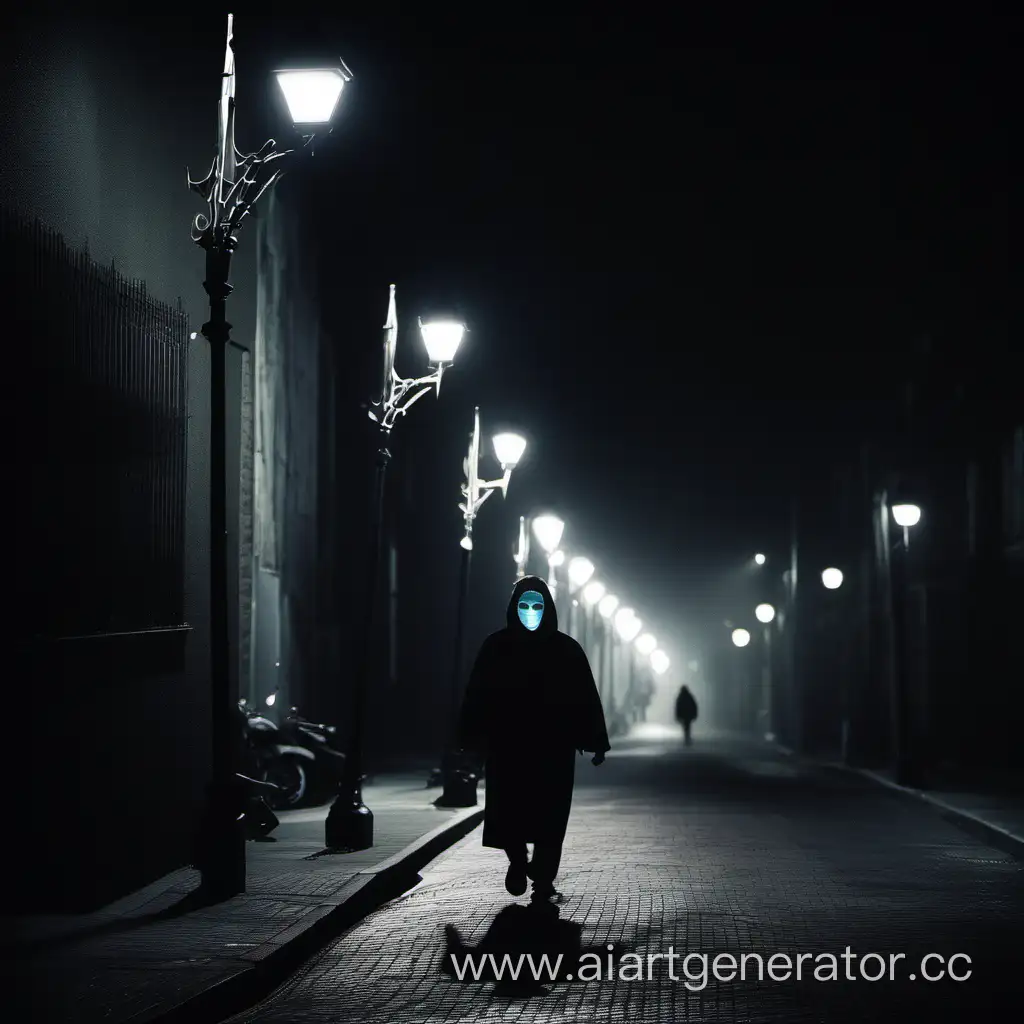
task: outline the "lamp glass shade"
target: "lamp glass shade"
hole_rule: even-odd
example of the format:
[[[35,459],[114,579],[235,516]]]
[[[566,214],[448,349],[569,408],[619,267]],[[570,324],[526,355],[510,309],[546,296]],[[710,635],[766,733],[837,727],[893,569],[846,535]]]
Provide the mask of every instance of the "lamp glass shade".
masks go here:
[[[588,582],[595,571],[595,567],[591,561],[584,557],[575,557],[569,562],[568,572],[570,580],[576,587],[582,587]]]
[[[657,640],[651,633],[644,633],[636,638],[635,645],[639,653],[645,657],[650,655],[657,647]]]
[[[515,433],[501,433],[494,436],[492,440],[495,456],[502,467],[514,467],[521,459],[525,451],[527,443],[525,438]]]
[[[599,614],[606,619],[610,619],[618,607],[619,599],[614,594],[608,594],[601,599],[598,605]]]
[[[754,560],[757,565],[764,565],[766,561],[766,556],[762,553],[758,553],[754,555]]]
[[[750,634],[746,629],[738,628],[733,630],[731,637],[734,645],[738,647],[746,647],[750,642]]]
[[[823,585],[828,589],[832,590],[837,589],[842,585],[844,577],[842,572],[838,568],[830,567],[822,571],[821,576]]]
[[[345,85],[345,77],[340,69],[298,69],[275,71],[275,76],[282,92],[293,124],[298,125],[326,124],[331,121]]]
[[[917,525],[921,517],[921,510],[919,506],[911,504],[898,504],[892,506],[892,512],[895,522],[902,527],[911,527]]]
[[[542,515],[533,520],[532,529],[535,537],[545,552],[550,555],[558,548],[564,529],[564,522],[556,516],[550,515]]]
[[[605,585],[598,581],[592,581],[583,588],[583,597],[584,601],[588,606],[592,606],[598,603],[605,596]]]
[[[650,653],[650,659],[652,667],[656,674],[661,675],[665,673],[670,665],[670,661],[667,655],[658,648]]]
[[[755,616],[759,622],[766,624],[772,622],[775,616],[775,609],[771,604],[765,603],[761,603],[755,609]]]
[[[453,362],[464,337],[465,325],[456,321],[446,321],[429,322],[420,324],[421,334],[430,364],[443,364]]]

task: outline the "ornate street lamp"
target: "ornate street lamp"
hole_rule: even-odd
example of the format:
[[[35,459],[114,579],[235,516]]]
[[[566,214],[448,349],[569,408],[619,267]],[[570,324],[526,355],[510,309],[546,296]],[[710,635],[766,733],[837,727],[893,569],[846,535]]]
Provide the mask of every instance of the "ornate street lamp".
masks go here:
[[[474,520],[485,501],[498,489],[506,496],[512,472],[523,456],[528,442],[521,435],[509,432],[496,434],[492,440],[494,453],[503,473],[500,479],[482,480],[479,473],[480,449],[480,419],[478,406],[474,411],[474,424],[467,455],[463,462],[465,481],[460,488],[465,502],[458,504],[464,520],[464,534],[460,542],[461,552],[460,579],[456,618],[456,632],[451,683],[452,721],[453,733],[457,721],[461,692],[462,653],[466,605],[469,587],[471,556],[473,545],[472,533]],[[456,757],[454,745],[450,744],[442,771],[444,791],[435,803],[439,806],[473,806],[477,803],[476,776],[469,767]]]
[[[253,153],[242,154],[235,144],[235,61],[233,47],[233,16],[229,14],[219,105],[217,151],[208,175],[200,181],[187,176],[188,186],[205,200],[208,210],[193,217],[192,240],[204,250],[206,268],[204,288],[209,298],[210,317],[200,330],[211,346],[210,393],[210,617],[212,779],[201,826],[197,861],[205,897],[218,902],[245,891],[246,871],[245,840],[238,813],[237,695],[232,692],[230,668],[230,594],[227,546],[228,465],[226,411],[226,355],[232,328],[226,317],[226,301],[233,288],[229,282],[232,253],[237,249],[239,228],[259,198],[279,180],[291,159],[299,150],[311,150],[316,133],[326,133],[345,84],[353,77],[342,61],[333,67],[302,70],[284,70],[276,73],[290,110],[294,126],[307,128],[295,147],[281,150],[273,138]]]
[[[360,639],[360,658],[354,679],[349,746],[342,781],[325,823],[326,846],[335,850],[361,850],[373,846],[373,814],[363,801],[363,719],[372,662],[373,612],[377,605],[385,477],[390,458],[386,442],[398,418],[407,414],[412,405],[432,389],[438,394],[445,369],[454,361],[466,329],[462,323],[446,320],[418,324],[427,355],[430,373],[422,377],[406,379],[400,377],[395,369],[398,335],[395,285],[391,285],[383,342],[383,371],[381,391],[368,412],[368,418],[378,425],[378,442],[373,501],[374,514],[367,567],[368,578],[362,592],[362,606],[365,618]]]

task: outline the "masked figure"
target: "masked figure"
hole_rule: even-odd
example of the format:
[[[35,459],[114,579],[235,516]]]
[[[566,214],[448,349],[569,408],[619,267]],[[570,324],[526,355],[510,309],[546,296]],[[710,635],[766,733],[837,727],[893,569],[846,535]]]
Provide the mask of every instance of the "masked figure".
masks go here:
[[[593,764],[600,764],[610,747],[602,706],[586,654],[574,639],[558,631],[556,609],[546,583],[537,576],[518,580],[508,605],[505,628],[490,635],[483,643],[470,674],[460,720],[460,745],[484,757],[486,793],[483,846],[503,849],[510,859],[505,886],[514,896],[523,894],[532,878],[534,902],[546,902],[556,895],[553,883],[557,874],[572,801],[576,755],[585,751],[594,753]],[[527,843],[534,843],[533,860],[529,862]]]

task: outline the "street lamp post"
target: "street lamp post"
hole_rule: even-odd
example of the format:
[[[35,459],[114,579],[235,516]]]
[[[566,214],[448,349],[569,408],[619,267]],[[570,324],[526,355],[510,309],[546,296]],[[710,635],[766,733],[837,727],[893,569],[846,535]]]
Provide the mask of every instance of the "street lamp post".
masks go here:
[[[569,561],[567,573],[569,582],[569,594],[574,594],[586,585],[595,572],[595,567],[588,558],[576,556]],[[575,599],[571,602],[569,633],[580,643],[584,632],[580,629],[578,608],[580,603]]]
[[[457,723],[461,690],[460,684],[466,603],[468,598],[471,558],[473,546],[472,531],[475,518],[485,501],[498,489],[506,496],[513,469],[517,465],[526,449],[526,440],[516,433],[500,433],[492,439],[495,456],[502,468],[502,478],[494,480],[481,480],[479,475],[480,447],[480,419],[478,406],[474,411],[474,425],[467,455],[463,462],[465,481],[460,488],[465,502],[458,504],[464,520],[464,535],[460,541],[461,553],[460,576],[451,684],[451,717],[453,736],[446,753],[442,770],[444,791],[435,803],[439,806],[474,806],[477,801],[476,787],[477,777],[458,760],[455,750],[454,733]]]
[[[553,599],[556,599],[557,583],[555,576],[555,570],[564,560],[564,553],[557,550],[564,531],[564,522],[556,516],[547,514],[536,517],[531,524],[534,536],[545,553],[548,562],[549,570],[548,586]]]
[[[584,648],[589,660],[594,638],[594,612],[597,605],[605,595],[606,589],[603,583],[592,579],[583,589],[582,593],[584,612]],[[600,665],[596,674],[600,691]]]
[[[897,783],[904,785],[914,785],[918,782],[912,747],[910,722],[911,718],[907,650],[907,561],[909,553],[909,528],[920,522],[921,510],[917,505],[898,502],[890,504],[890,495],[884,490],[876,496],[876,529],[883,562],[883,597],[888,628],[888,648],[893,769]],[[890,512],[894,521],[903,531],[902,545],[891,541]]]
[[[761,603],[755,609],[755,617],[763,626],[762,637],[763,641],[762,662],[761,714],[764,737],[769,742],[774,740],[773,704],[772,653],[772,623],[776,616],[775,607],[768,603]]]
[[[650,656],[657,647],[657,641],[653,634],[647,633],[641,633],[634,641],[634,645],[641,658],[641,667],[650,667]],[[649,706],[653,691],[649,676],[643,675],[642,680],[643,693],[646,699],[642,709],[643,715],[646,720],[646,711]]]
[[[599,601],[597,606],[599,614],[604,622],[602,645],[602,663],[599,692],[603,703],[607,700],[606,715],[610,721],[615,706],[613,655],[611,634],[613,622],[612,618],[619,604],[619,598],[613,594],[605,594]]]
[[[385,478],[390,457],[387,440],[399,417],[405,415],[415,402],[432,390],[439,394],[443,373],[453,361],[465,333],[465,325],[453,321],[419,322],[431,372],[422,377],[402,379],[395,368],[398,334],[395,286],[391,284],[387,319],[384,327],[382,384],[379,398],[372,402],[367,417],[377,425],[378,445],[373,496],[373,518],[362,605],[365,617],[359,642],[360,656],[354,680],[349,744],[342,781],[325,823],[326,846],[335,850],[362,850],[373,846],[373,814],[363,801],[363,722],[372,661],[372,626],[377,602]]]
[[[226,317],[226,300],[234,288],[229,282],[232,256],[238,244],[237,232],[257,201],[284,174],[286,159],[301,150],[311,150],[316,131],[330,131],[329,125],[345,84],[353,77],[341,60],[336,67],[275,72],[295,126],[301,133],[295,148],[279,150],[273,138],[256,151],[243,155],[235,145],[235,63],[233,47],[233,15],[229,15],[219,106],[217,152],[208,175],[202,180],[187,179],[189,188],[203,198],[209,210],[194,217],[191,232],[193,241],[205,251],[205,278],[203,285],[209,299],[210,318],[200,329],[210,345],[210,631],[212,779],[201,825],[196,861],[202,876],[202,889],[209,900],[221,901],[246,890],[245,838],[239,821],[237,695],[232,693],[230,670],[230,594],[227,545],[228,451],[226,384],[227,351],[232,326]]]
[[[513,556],[516,566],[516,580],[524,578],[526,574],[526,567],[529,559],[530,547],[530,529],[525,517],[521,516],[519,520],[519,534],[517,547],[513,550]]]
[[[625,652],[626,666],[626,684],[625,689],[627,711],[634,689],[634,669],[632,649],[631,644],[642,628],[642,622],[637,618],[634,609],[627,607],[621,607],[614,614],[614,626]]]

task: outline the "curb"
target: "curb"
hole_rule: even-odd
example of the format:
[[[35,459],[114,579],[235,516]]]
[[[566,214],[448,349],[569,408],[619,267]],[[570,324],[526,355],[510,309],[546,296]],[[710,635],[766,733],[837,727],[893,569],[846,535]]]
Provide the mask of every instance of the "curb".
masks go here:
[[[181,1022],[220,1021],[251,1008],[281,985],[304,963],[338,935],[404,892],[416,883],[421,868],[475,829],[483,819],[484,807],[465,809],[381,863],[364,869],[337,891],[328,903],[315,907],[274,939],[246,953],[242,963],[249,962],[234,974],[213,982],[206,988],[170,1007],[150,1007],[127,1019],[123,1024],[177,1024]]]
[[[785,755],[807,763],[860,776],[892,791],[925,803],[940,811],[945,818],[976,837],[1015,857],[1024,857],[1024,837],[992,823],[973,813],[950,803],[924,790],[902,785],[871,769],[856,767],[837,762],[805,757],[780,744],[775,744],[776,749]]]

